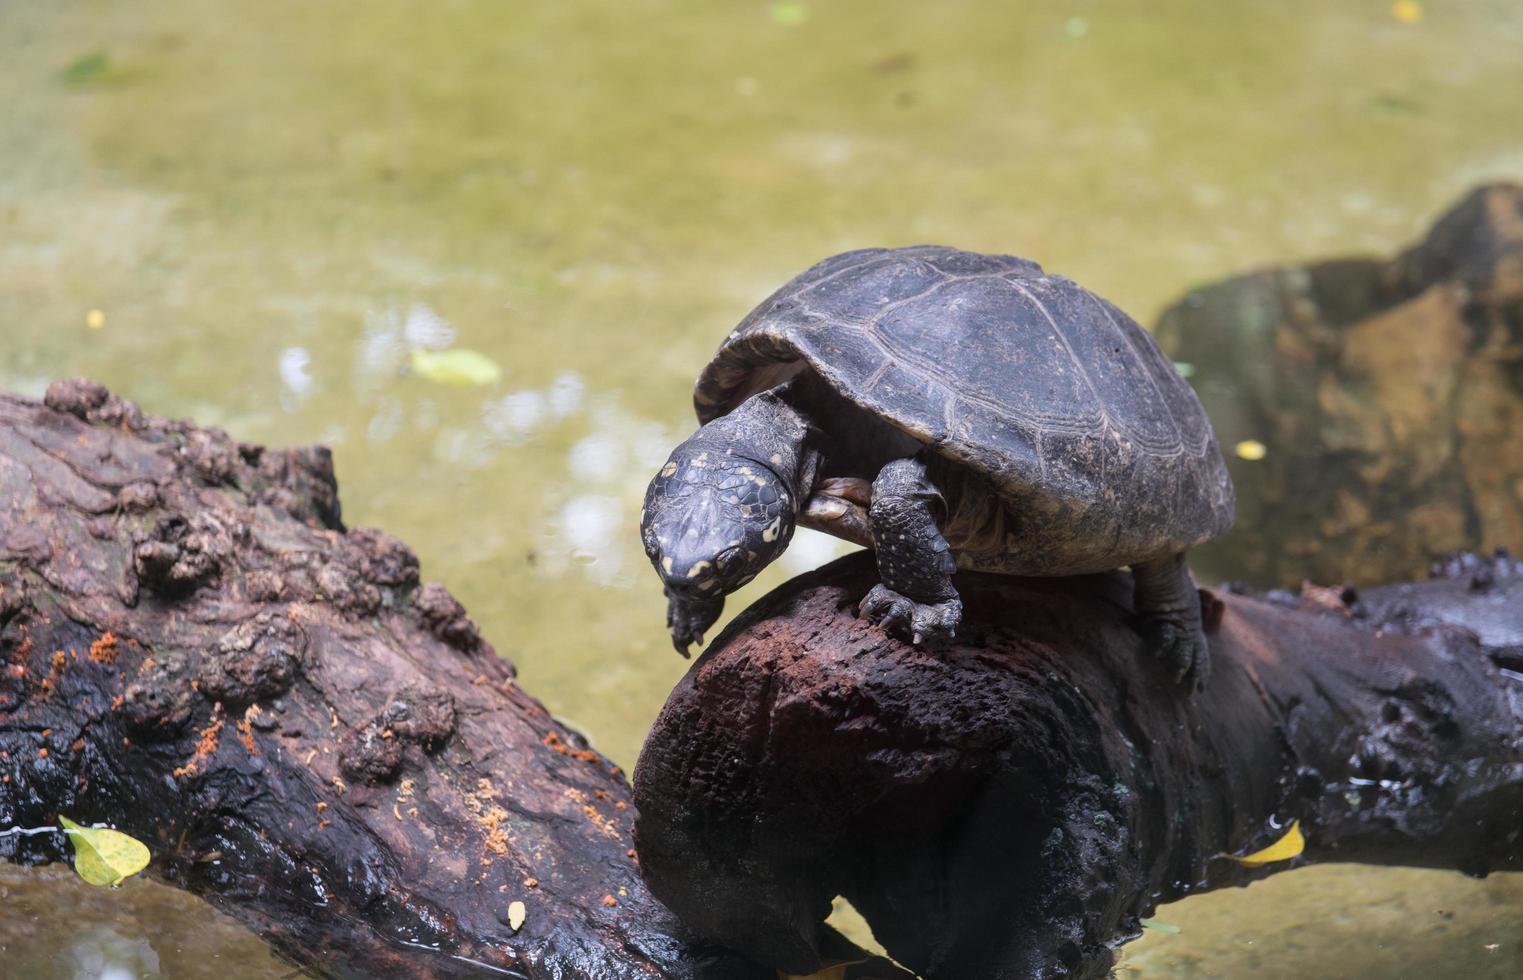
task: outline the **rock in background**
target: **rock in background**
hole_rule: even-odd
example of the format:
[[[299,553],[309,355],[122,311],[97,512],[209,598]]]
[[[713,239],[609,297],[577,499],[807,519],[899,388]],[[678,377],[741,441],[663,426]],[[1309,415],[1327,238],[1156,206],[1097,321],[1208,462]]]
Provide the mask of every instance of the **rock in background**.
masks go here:
[[[1251,273],[1194,291],[1162,315],[1155,334],[1174,359],[1193,365],[1192,379],[1215,426],[1239,493],[1238,523],[1233,533],[1200,549],[1192,559],[1202,576],[1232,576],[1267,584],[1303,581],[1364,583],[1409,578],[1446,550],[1523,546],[1523,185],[1499,184],[1478,188],[1441,217],[1422,241],[1391,259],[1348,259]],[[1246,439],[1264,444],[1262,459],[1240,459],[1233,447]]]

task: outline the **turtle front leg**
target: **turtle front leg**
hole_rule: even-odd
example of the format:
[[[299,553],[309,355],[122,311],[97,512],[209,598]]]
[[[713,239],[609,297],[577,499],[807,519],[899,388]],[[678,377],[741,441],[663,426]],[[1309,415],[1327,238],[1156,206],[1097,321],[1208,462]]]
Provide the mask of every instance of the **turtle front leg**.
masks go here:
[[[1135,610],[1142,619],[1141,629],[1145,651],[1161,660],[1178,681],[1189,684],[1198,690],[1204,686],[1210,667],[1209,647],[1203,626],[1199,596],[1190,575],[1183,552],[1163,559],[1133,565]]]
[[[937,514],[946,509],[941,493],[928,477],[921,459],[899,459],[884,466],[873,483],[869,511],[881,583],[873,587],[860,603],[859,611],[889,631],[909,635],[915,643],[938,643],[953,637],[962,620],[962,603],[950,579],[956,568],[950,547],[937,526]]]

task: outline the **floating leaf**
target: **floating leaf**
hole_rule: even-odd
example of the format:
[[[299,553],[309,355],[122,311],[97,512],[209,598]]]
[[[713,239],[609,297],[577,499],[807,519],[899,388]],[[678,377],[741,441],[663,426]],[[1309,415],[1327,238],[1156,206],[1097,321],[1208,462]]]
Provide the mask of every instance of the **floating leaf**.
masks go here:
[[[1369,106],[1374,109],[1387,112],[1403,114],[1419,114],[1423,112],[1423,105],[1417,100],[1409,96],[1396,93],[1384,92],[1373,95],[1368,101]]]
[[[514,901],[509,904],[508,911],[508,923],[513,932],[519,931],[523,925],[526,919],[526,904],[522,901]]]
[[[124,879],[141,871],[148,865],[151,857],[149,850],[143,843],[125,834],[105,828],[87,828],[61,815],[58,819],[65,829],[75,852],[75,870],[86,882],[99,886],[114,886]]]
[[[1187,379],[1192,377],[1195,372],[1195,367],[1191,362],[1175,361],[1173,364],[1178,374],[1182,377]]]
[[[1138,921],[1143,928],[1176,935],[1181,933],[1181,928],[1175,925],[1153,919],[1143,918]]]
[[[81,56],[64,68],[60,75],[63,81],[69,84],[82,85],[98,79],[107,73],[111,66],[109,57],[106,52],[97,50]]]
[[[1416,0],[1397,0],[1391,6],[1391,16],[1403,24],[1415,24],[1421,21],[1424,15],[1423,6]]]
[[[1222,855],[1246,867],[1257,867],[1267,864],[1291,859],[1302,854],[1305,846],[1305,840],[1299,828],[1299,820],[1293,820],[1285,834],[1274,843],[1267,847],[1246,856]]]
[[[1267,454],[1267,447],[1260,440],[1242,440],[1236,444],[1234,451],[1239,458],[1249,461],[1258,461],[1264,459]]]
[[[772,4],[770,10],[772,19],[777,23],[787,26],[796,26],[806,21],[809,15],[809,10],[807,4],[798,0],[782,0]]]
[[[411,352],[410,363],[411,369],[421,377],[439,384],[458,386],[485,385],[494,383],[501,378],[501,370],[496,363],[485,355],[475,351],[460,349],[437,351],[418,349]]]

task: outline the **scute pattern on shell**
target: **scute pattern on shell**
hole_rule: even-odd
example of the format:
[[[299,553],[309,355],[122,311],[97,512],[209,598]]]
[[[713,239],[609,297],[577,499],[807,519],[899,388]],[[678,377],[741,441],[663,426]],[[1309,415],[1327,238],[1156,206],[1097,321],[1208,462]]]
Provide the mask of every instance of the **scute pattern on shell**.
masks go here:
[[[843,253],[820,262],[767,298],[730,334],[699,378],[693,399],[701,422],[725,414],[746,398],[806,368],[821,376],[837,394],[916,437],[945,461],[986,483],[1011,515],[1000,528],[1010,541],[978,541],[979,566],[1018,573],[1065,574],[1099,570],[1182,550],[1227,530],[1233,518],[1234,493],[1207,419],[1195,394],[1143,328],[1115,306],[1065,278],[1045,274],[1037,264],[1017,257],[981,255],[933,245]]]

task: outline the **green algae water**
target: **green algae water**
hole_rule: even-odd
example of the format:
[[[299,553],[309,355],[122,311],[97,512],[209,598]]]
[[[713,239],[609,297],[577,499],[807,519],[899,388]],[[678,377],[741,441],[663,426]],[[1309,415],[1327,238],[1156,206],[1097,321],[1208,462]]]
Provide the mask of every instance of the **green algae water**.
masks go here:
[[[626,768],[683,664],[666,640],[663,599],[636,540],[640,493],[671,446],[691,430],[690,382],[725,332],[766,293],[820,257],[849,248],[929,241],[1029,256],[1111,298],[1144,322],[1189,287],[1258,265],[1394,249],[1478,180],[1523,177],[1523,9],[1514,3],[1078,1],[1051,5],[887,0],[693,3],[641,0],[536,5],[478,0],[124,4],[84,1],[0,5],[0,387],[35,394],[57,376],[93,376],[156,415],[191,416],[251,442],[332,446],[348,524],[384,527],[418,550],[426,577],[447,583],[537,696]],[[1125,954],[1125,977],[1511,977],[1523,974],[1523,882],[1504,875],[1479,883],[1449,874],[1329,866],[1160,909],[1177,934],[1155,930]],[[200,905],[143,882],[90,901],[68,875],[0,870],[0,955],[24,977],[229,976],[278,977],[288,970]],[[453,387],[413,368],[412,351],[476,350],[500,368],[499,381]],[[732,610],[841,549],[802,532],[780,565],[730,601]]]

